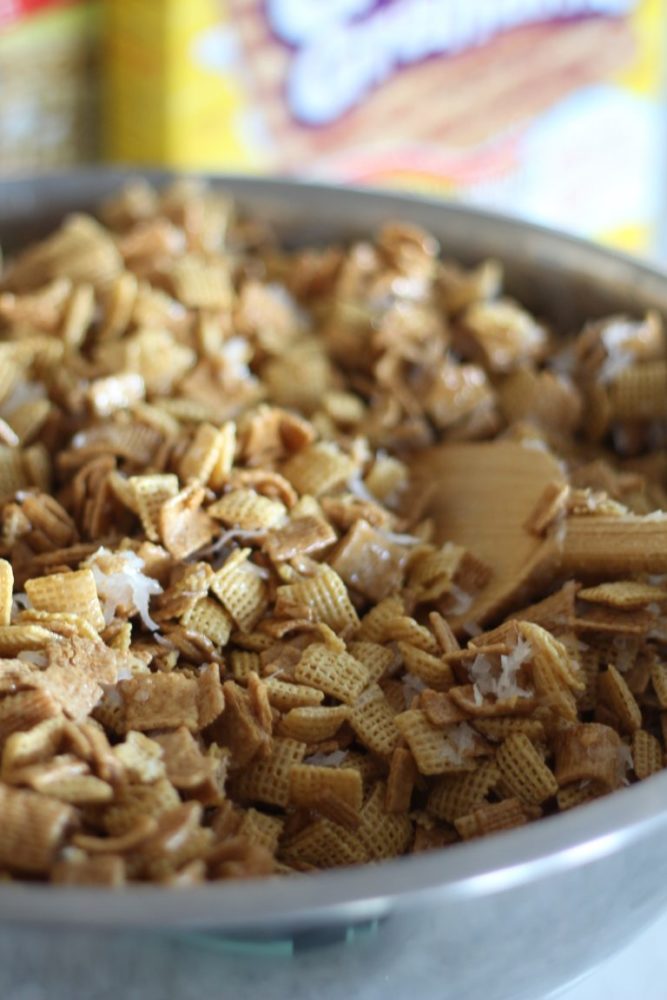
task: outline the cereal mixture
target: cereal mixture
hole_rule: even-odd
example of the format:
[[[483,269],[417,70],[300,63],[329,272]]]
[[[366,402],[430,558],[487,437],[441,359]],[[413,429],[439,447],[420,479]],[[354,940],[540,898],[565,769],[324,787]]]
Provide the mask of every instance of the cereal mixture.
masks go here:
[[[492,260],[465,271],[425,231],[389,221],[373,239],[348,246],[285,250],[260,220],[240,218],[228,197],[182,181],[159,193],[137,182],[101,208],[100,218],[73,215],[56,233],[5,262],[0,284],[0,876],[72,884],[148,881],[177,885],[363,863],[446,846],[561,812],[654,774],[664,766],[667,729],[667,464],[667,352],[660,318],[615,316],[587,324],[565,341],[502,292],[502,267]]]

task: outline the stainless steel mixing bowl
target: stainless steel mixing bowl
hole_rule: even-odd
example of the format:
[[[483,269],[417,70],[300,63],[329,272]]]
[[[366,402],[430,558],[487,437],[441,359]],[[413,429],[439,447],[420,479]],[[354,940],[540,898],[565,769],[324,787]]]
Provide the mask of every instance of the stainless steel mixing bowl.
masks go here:
[[[360,868],[311,875],[174,890],[136,886],[119,891],[0,884],[0,921],[33,926],[34,941],[65,948],[91,947],[97,932],[112,946],[112,930],[170,928],[225,947],[220,970],[223,996],[255,996],[270,976],[275,996],[337,998],[349,994],[371,998],[385,991],[390,997],[536,998],[582,973],[635,936],[667,903],[667,776],[667,772],[597,802],[518,830],[438,852]],[[273,222],[288,243],[345,239],[367,233],[386,218],[400,218],[424,225],[440,238],[445,254],[470,262],[493,254],[504,260],[509,290],[562,329],[574,328],[585,318],[620,309],[638,313],[650,306],[667,313],[667,277],[642,264],[586,243],[503,217],[418,198],[277,181],[229,177],[219,180],[250,211]],[[93,171],[0,184],[0,241],[5,249],[29,241],[72,209],[91,208],[128,176],[119,171]],[[3,944],[15,930],[0,932],[0,957],[7,957]],[[75,940],[63,927],[78,928]],[[277,954],[293,955],[287,965]]]

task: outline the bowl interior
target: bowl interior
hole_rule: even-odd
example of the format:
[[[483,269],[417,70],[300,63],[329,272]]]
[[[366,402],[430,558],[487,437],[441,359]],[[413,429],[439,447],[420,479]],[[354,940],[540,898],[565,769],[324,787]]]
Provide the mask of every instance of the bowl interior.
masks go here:
[[[166,905],[163,889],[134,886],[120,893],[7,884],[0,886],[0,915],[18,920],[69,921],[105,925],[213,925],[226,928],[256,928],[353,921],[375,918],[393,907],[423,906],[428,897],[449,902],[480,896],[575,867],[619,850],[667,824],[667,774],[663,773],[641,784],[566,814],[481,842],[459,845],[434,855],[418,856],[353,870],[229,885],[178,890],[178,906]],[[576,239],[504,217],[423,198],[277,180],[227,176],[212,179],[237,197],[241,208],[274,224],[285,243],[294,245],[347,240],[367,234],[387,219],[404,219],[424,226],[440,239],[444,255],[470,264],[493,255],[504,263],[507,289],[561,332],[577,328],[584,320],[613,312],[641,313],[650,307],[667,312],[667,278],[658,271],[633,260]],[[90,211],[134,173],[116,170],[88,170],[72,174],[0,183],[0,244],[7,253],[46,233],[71,211]],[[169,176],[155,171],[141,174],[160,183]]]

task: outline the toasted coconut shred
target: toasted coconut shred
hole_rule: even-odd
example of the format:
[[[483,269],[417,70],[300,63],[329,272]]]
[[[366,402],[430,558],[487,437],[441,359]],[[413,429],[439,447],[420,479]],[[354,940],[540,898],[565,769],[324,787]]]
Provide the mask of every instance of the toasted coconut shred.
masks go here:
[[[664,767],[667,732],[667,388],[667,352],[661,318],[618,315],[588,323],[565,340],[503,292],[501,265],[491,260],[469,272],[442,257],[436,239],[415,226],[394,222],[352,245],[285,250],[261,220],[242,217],[226,194],[181,181],[162,191],[134,184],[101,207],[100,218],[72,215],[54,234],[5,261],[0,277],[0,870],[4,880],[28,878],[64,884],[195,883],[366,863],[456,843],[536,821],[649,777]],[[437,443],[425,476],[418,474],[420,456]]]

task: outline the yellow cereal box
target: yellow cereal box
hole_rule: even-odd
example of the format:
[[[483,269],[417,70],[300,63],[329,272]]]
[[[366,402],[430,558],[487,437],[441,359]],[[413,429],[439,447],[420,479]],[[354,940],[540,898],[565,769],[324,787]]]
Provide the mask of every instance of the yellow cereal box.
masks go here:
[[[97,148],[97,117],[95,75],[99,4],[93,0],[0,0],[0,171],[14,172],[26,168],[45,169],[91,159]]]
[[[109,0],[108,69],[108,149],[115,160],[192,168],[248,169],[374,185],[391,185],[457,197],[646,252],[654,245],[662,172],[661,69],[667,0],[316,0],[152,0]]]

